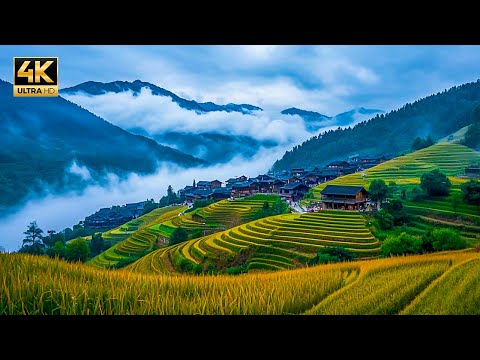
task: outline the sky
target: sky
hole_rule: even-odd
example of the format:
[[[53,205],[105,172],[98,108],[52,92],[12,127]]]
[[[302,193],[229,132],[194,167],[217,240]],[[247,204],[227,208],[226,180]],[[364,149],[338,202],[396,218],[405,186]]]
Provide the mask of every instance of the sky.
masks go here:
[[[77,96],[70,99],[113,123],[126,128],[138,125],[152,133],[175,129],[181,131],[204,132],[214,130],[233,135],[247,135],[260,140],[274,140],[280,145],[267,151],[263,148],[251,159],[236,158],[226,164],[200,169],[183,169],[159,168],[156,174],[142,177],[132,173],[126,181],[119,181],[112,173],[108,187],[91,186],[82,193],[69,193],[30,199],[22,209],[6,218],[0,219],[2,234],[0,245],[9,251],[17,250],[29,221],[36,220],[44,231],[52,229],[59,231],[72,226],[100,208],[153,198],[157,200],[165,193],[168,185],[172,185],[175,190],[191,184],[192,180],[226,179],[241,175],[254,176],[266,172],[288,149],[313,135],[306,131],[302,119],[279,115],[280,110],[292,107],[318,112],[330,116],[361,106],[389,111],[426,96],[480,78],[480,46],[279,46],[275,45],[209,46],[72,46],[0,46],[0,78],[12,82],[12,57],[17,56],[59,56],[59,88],[73,86],[86,81],[146,81],[167,89],[185,98],[202,102],[211,101],[218,104],[245,103],[262,107],[265,111],[254,116],[223,112],[200,115],[184,110],[163,97],[154,97],[147,92],[135,97],[131,94],[108,94],[93,98]],[[74,164],[66,170],[88,178],[89,170]]]
[[[10,46],[1,45],[0,50],[0,78],[12,82],[12,56],[58,56],[60,88],[72,86],[90,80],[106,82],[120,80],[129,81],[140,80],[150,82],[174,92],[183,97],[199,101],[211,101],[221,104],[230,103],[247,103],[274,111],[293,106],[322,113],[331,116],[358,106],[382,109],[388,111],[402,106],[403,104],[459,84],[477,80],[480,76],[480,46],[467,45],[437,46],[413,45],[407,46],[371,45],[307,46],[285,45],[223,45],[141,46],[137,45],[113,46],[104,45]]]

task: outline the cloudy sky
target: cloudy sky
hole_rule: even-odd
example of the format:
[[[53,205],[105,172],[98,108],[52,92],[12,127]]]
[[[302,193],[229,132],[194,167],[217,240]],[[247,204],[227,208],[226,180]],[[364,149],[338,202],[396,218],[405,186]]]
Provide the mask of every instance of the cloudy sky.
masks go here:
[[[59,56],[60,88],[69,87],[86,81],[132,81],[139,79],[165,88],[185,98],[202,102],[212,101],[218,104],[235,103],[246,103],[262,107],[265,111],[254,116],[231,113],[213,113],[201,116],[180,108],[162,97],[154,97],[147,93],[134,97],[129,94],[108,94],[93,98],[78,96],[71,99],[108,120],[126,128],[137,125],[152,133],[171,129],[197,132],[215,130],[234,135],[248,135],[262,140],[275,139],[280,146],[269,150],[262,149],[251,159],[236,158],[226,164],[200,169],[186,169],[175,171],[163,168],[151,175],[143,177],[133,174],[124,183],[114,179],[105,187],[90,186],[81,194],[50,195],[44,198],[33,198],[19,211],[0,221],[3,233],[0,245],[11,251],[20,248],[23,232],[30,221],[35,219],[44,230],[54,229],[58,231],[77,222],[100,208],[154,197],[157,201],[170,184],[177,190],[193,181],[218,178],[223,180],[238,175],[255,176],[266,171],[288,149],[311,136],[305,129],[300,118],[280,116],[279,111],[290,106],[315,111],[331,116],[360,106],[388,111],[425,96],[480,78],[480,46],[185,46],[0,46],[0,78],[12,82],[12,57],[17,56]],[[88,169],[72,166],[69,170],[88,176]]]
[[[272,110],[284,109],[292,106],[318,111],[327,115],[334,115],[358,106],[383,109],[387,111],[401,106],[405,103],[462,83],[473,81],[480,77],[480,46],[302,46],[251,45],[178,46],[107,46],[103,45],[85,46],[64,45],[60,46],[0,46],[0,78],[12,82],[12,56],[59,56],[60,87],[67,87],[91,80],[106,82],[118,80],[132,81],[138,79],[156,84],[189,99],[222,103],[248,103]]]

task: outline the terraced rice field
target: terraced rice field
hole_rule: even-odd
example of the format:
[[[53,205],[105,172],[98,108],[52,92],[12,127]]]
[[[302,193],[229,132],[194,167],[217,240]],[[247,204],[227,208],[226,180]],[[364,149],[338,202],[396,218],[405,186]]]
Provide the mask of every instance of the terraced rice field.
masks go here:
[[[449,177],[453,185],[458,185],[466,181],[455,177],[458,173],[463,173],[464,168],[468,166],[471,162],[480,161],[480,154],[469,148],[462,145],[450,143],[440,143],[429,147],[385,162],[364,171],[365,177],[359,172],[340,177],[326,183],[321,184],[313,189],[314,196],[320,199],[320,191],[324,189],[326,185],[355,185],[364,186],[367,190],[371,181],[375,179],[382,179],[388,184],[389,181],[394,181],[399,185],[406,185],[419,184],[421,175],[426,172],[436,169],[438,169]]]
[[[376,314],[479,314],[480,304],[480,252],[462,251],[333,264],[284,271],[247,273],[238,276],[218,275],[139,274],[125,269],[115,271],[93,268],[77,263],[70,263],[45,257],[20,254],[0,254],[0,272],[4,275],[0,285],[0,314],[72,314],[76,315],[135,314]]]
[[[103,268],[114,267],[133,258],[136,258],[153,249],[154,245],[160,236],[159,232],[149,225],[163,222],[178,216],[178,213],[186,209],[186,206],[170,206],[164,208],[156,209],[149,214],[148,221],[143,219],[142,227],[135,231],[129,231],[128,235],[121,241],[116,244],[87,262],[91,266]]]
[[[303,266],[322,248],[329,246],[336,246],[346,248],[362,258],[376,257],[380,249],[380,243],[366,227],[365,220],[358,212],[340,211],[324,211],[316,213],[296,214],[286,214],[265,218],[247,223],[234,228],[163,249],[152,252],[129,266],[130,270],[148,273],[165,273],[182,271],[180,264],[190,263],[190,267],[199,266],[205,271],[212,262],[219,269],[229,266],[233,263],[239,265],[239,260],[250,270],[258,269],[263,270],[275,270],[290,269]]]
[[[255,213],[261,209],[265,201],[272,205],[279,197],[276,195],[268,195],[258,194],[247,198],[232,200],[222,200],[214,203],[206,207],[197,209],[192,212],[188,212],[183,215],[157,225],[152,229],[160,231],[158,232],[166,237],[170,237],[175,228],[181,227],[190,232],[197,230],[205,231],[206,234],[232,227],[251,220]]]
[[[140,229],[151,224],[155,223],[155,220],[165,213],[171,210],[179,209],[179,206],[170,206],[156,209],[148,213],[126,223],[114,229],[102,233],[102,237],[106,240],[110,241],[114,244],[124,240],[130,236],[135,232]]]

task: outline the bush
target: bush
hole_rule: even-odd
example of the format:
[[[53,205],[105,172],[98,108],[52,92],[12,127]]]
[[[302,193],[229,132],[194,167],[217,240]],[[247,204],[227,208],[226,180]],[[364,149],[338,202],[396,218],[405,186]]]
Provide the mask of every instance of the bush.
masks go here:
[[[402,232],[399,236],[393,235],[388,236],[382,244],[381,251],[384,256],[392,255],[415,254],[419,254],[422,250],[422,239],[418,236],[407,234],[406,232]]]
[[[466,248],[467,244],[465,240],[461,238],[459,232],[455,230],[446,228],[437,229],[433,230],[431,237],[432,237],[432,243],[434,251],[453,250],[457,250]]]
[[[338,247],[325,247],[319,251],[315,257],[311,259],[310,264],[320,264],[333,263],[347,261],[354,259],[355,255],[350,251],[344,248]]]
[[[384,209],[381,209],[377,214],[377,218],[382,229],[392,229],[394,225],[394,216]]]
[[[184,229],[181,227],[179,227],[175,229],[170,237],[169,241],[169,245],[174,245],[184,241],[188,240],[188,232]]]
[[[425,198],[426,195],[424,191],[420,186],[416,185],[411,188],[409,195],[409,199],[413,201],[419,201]]]
[[[66,244],[65,255],[66,259],[70,261],[85,261],[87,258],[90,250],[89,246],[87,242],[84,238],[80,237],[70,241]]]
[[[430,196],[444,196],[448,195],[451,187],[451,183],[447,176],[439,171],[440,170],[436,169],[435,170],[422,174],[421,178],[421,182],[420,187]]]
[[[246,272],[246,270],[244,266],[238,266],[236,267],[230,267],[225,270],[226,274],[231,275],[238,275]]]

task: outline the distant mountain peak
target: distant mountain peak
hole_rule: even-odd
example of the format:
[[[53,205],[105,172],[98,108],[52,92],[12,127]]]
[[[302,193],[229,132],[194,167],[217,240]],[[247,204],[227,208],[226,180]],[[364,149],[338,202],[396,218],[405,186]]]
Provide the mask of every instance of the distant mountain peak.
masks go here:
[[[59,90],[61,95],[74,95],[80,93],[84,93],[95,96],[110,93],[116,93],[132,91],[134,96],[138,96],[143,88],[151,89],[152,94],[158,96],[164,96],[169,97],[182,108],[193,111],[200,114],[216,111],[237,112],[245,114],[250,114],[254,111],[262,111],[262,108],[248,104],[239,104],[229,103],[225,105],[219,105],[212,102],[199,103],[193,100],[188,100],[181,97],[170,91],[148,82],[137,79],[132,82],[124,81],[115,81],[107,83],[89,81],[70,87]]]

